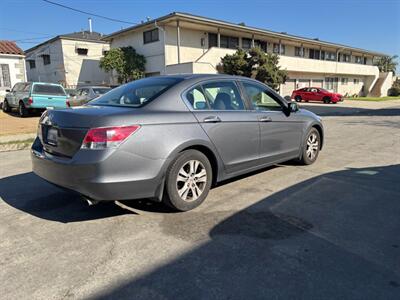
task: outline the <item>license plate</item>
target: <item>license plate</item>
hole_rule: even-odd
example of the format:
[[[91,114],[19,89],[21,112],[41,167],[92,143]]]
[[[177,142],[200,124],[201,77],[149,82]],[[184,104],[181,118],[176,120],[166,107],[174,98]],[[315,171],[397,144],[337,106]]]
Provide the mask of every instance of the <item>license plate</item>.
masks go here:
[[[47,133],[47,143],[51,145],[55,146],[57,145],[57,141],[58,133],[57,129],[53,128],[50,128]]]

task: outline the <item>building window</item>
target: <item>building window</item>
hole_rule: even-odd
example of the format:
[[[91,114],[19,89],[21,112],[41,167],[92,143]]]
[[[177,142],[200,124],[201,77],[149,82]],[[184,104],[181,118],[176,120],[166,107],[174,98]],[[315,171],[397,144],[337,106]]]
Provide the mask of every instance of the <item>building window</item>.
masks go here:
[[[81,55],[86,56],[88,53],[88,49],[84,48],[77,48],[76,51],[78,55]]]
[[[342,54],[341,57],[342,55],[342,61],[345,62],[350,62],[350,55],[346,54]]]
[[[358,85],[359,83],[359,79],[358,78],[354,78],[353,81],[353,82],[354,85]]]
[[[295,56],[302,57],[304,57],[304,48],[302,47],[295,47]]]
[[[35,60],[28,60],[29,68],[31,69],[35,69],[36,67]]]
[[[325,89],[330,90],[337,90],[338,80],[338,78],[337,77],[333,78],[332,77],[329,77],[325,78]]]
[[[252,47],[252,39],[246,38],[242,38],[242,48],[246,50],[251,49]]]
[[[348,78],[341,78],[341,84],[343,85],[347,85],[348,83]]]
[[[9,69],[9,65],[7,64],[0,64],[0,87],[4,87],[9,88],[11,87],[10,73]]]
[[[213,47],[217,47],[218,45],[218,38],[217,34],[213,33],[208,33],[208,46],[209,48]]]
[[[362,64],[362,57],[360,56],[355,56],[355,63]]]
[[[326,52],[324,53],[325,57],[325,60],[334,61],[336,61],[336,53],[332,52]]]
[[[273,53],[278,54],[285,54],[285,46],[284,44],[274,43],[273,46]]]
[[[364,57],[364,65],[368,64],[367,63],[367,57]]]
[[[309,58],[314,59],[320,59],[320,50],[313,49],[309,49]]]
[[[144,44],[150,43],[154,42],[159,41],[159,33],[158,28],[155,28],[155,29],[143,32],[143,40]]]
[[[43,64],[46,65],[47,65],[51,64],[50,55],[46,54],[43,54],[42,56],[43,60]]]
[[[235,37],[221,35],[220,38],[220,47],[223,48],[233,49],[237,49],[239,45],[239,38]]]
[[[255,43],[255,47],[258,47],[265,52],[267,52],[267,42],[259,40],[255,40],[254,43]]]

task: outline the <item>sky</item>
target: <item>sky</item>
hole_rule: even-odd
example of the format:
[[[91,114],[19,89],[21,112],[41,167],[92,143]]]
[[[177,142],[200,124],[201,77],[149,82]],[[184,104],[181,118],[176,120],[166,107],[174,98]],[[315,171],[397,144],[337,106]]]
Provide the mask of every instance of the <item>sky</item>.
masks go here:
[[[244,22],[246,25],[281,32],[328,41],[385,53],[389,55],[400,55],[400,0],[271,0],[249,0],[245,1],[233,0],[228,1],[194,0],[181,1],[155,0],[142,1],[126,0],[52,0],[52,1],[78,9],[112,18],[134,23],[138,23],[148,17],[153,19],[175,11],[189,13],[236,23]],[[69,10],[47,3],[42,0],[0,0],[0,39],[15,40],[20,47],[25,50],[56,35],[79,31],[88,28],[88,15]],[[128,27],[129,24],[114,22],[92,16],[93,22],[93,30],[107,34]]]

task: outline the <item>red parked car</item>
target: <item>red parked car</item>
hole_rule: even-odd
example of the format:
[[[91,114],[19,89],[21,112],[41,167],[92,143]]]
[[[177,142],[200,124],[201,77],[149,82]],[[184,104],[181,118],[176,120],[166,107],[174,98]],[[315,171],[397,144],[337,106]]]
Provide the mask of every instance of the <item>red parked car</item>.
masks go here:
[[[308,102],[309,101],[321,101],[325,103],[336,103],[340,101],[343,101],[343,97],[341,94],[330,92],[322,88],[308,87],[307,88],[303,88],[293,91],[292,94],[291,98],[298,102],[304,101]]]

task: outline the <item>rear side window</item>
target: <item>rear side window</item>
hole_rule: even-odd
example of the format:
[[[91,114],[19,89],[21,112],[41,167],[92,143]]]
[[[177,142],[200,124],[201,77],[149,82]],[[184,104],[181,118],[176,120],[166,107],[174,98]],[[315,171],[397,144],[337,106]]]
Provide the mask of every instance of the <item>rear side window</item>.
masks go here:
[[[156,98],[173,86],[183,80],[182,78],[171,78],[151,77],[132,82],[121,86],[112,90],[93,101],[90,102],[91,105],[114,106],[119,106],[140,107]]]
[[[106,88],[93,88],[93,92],[97,95],[101,95],[106,93],[112,89]]]
[[[191,105],[195,110],[203,109],[222,110],[244,110],[244,104],[237,87],[235,83],[231,81],[218,81],[216,82],[212,82],[206,83],[202,85],[197,86],[190,90],[186,94],[186,98]]]
[[[35,94],[42,94],[51,95],[64,96],[66,95],[63,88],[60,86],[54,85],[36,84],[35,83],[32,93]]]

